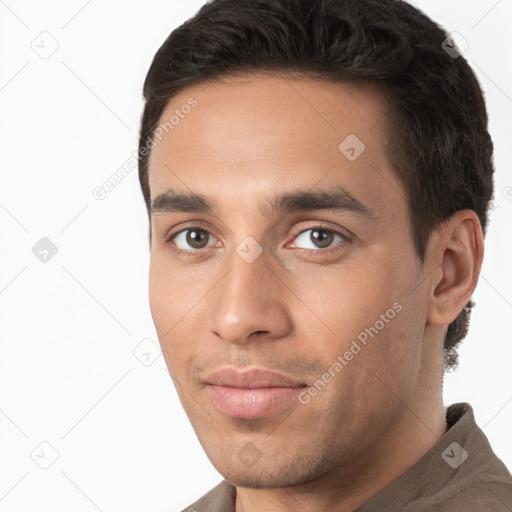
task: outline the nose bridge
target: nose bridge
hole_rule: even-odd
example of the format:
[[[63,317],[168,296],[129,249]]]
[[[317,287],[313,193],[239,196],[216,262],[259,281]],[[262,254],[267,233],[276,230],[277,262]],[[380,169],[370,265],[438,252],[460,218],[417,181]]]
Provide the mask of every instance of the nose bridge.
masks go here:
[[[216,287],[214,302],[211,309],[210,330],[216,335],[223,339],[232,343],[245,343],[252,334],[258,332],[268,338],[283,337],[291,328],[291,322],[286,305],[280,298],[279,287],[280,280],[270,267],[267,255],[250,240],[244,240],[232,253],[227,263],[230,270]]]

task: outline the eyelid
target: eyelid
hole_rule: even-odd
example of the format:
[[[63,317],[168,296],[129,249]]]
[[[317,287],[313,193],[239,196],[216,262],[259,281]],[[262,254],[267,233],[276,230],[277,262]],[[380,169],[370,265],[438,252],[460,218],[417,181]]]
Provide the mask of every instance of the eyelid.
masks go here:
[[[197,224],[186,226],[171,233],[175,226],[166,231],[163,241],[164,248],[172,253],[175,257],[187,259],[191,262],[195,260],[201,261],[206,254],[216,247],[218,247],[221,242],[209,230]],[[177,245],[174,241],[176,237],[190,230],[200,230],[206,232],[212,240],[209,240],[206,247],[197,249],[192,248],[188,249],[183,249]],[[208,245],[213,242],[213,245]]]
[[[204,221],[199,219],[193,220],[177,223],[166,229],[163,235],[164,242],[168,242],[175,236],[184,231],[196,229],[201,230],[206,232],[213,237],[218,238],[213,234],[212,230],[214,230],[210,223]]]
[[[209,230],[199,225],[189,225],[191,226],[184,227],[170,234],[169,233],[170,230],[167,232],[164,238],[166,244],[172,243],[175,238],[180,235],[188,231],[202,231],[206,233],[209,237],[208,244],[212,243],[212,239],[219,241]],[[185,251],[195,252],[204,250],[213,247],[207,245],[206,247],[198,249],[182,249],[177,247],[178,250]]]
[[[292,236],[292,241],[296,239],[300,235],[305,232],[316,229],[330,232],[341,236],[347,241],[352,241],[353,235],[347,230],[338,226],[325,225],[320,221],[311,221],[315,222],[307,226],[301,226],[293,229]]]

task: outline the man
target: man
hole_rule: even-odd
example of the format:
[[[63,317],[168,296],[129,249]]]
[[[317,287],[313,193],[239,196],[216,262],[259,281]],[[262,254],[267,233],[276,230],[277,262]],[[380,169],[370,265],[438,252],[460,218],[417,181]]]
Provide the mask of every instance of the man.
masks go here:
[[[154,58],[144,86],[145,105],[140,136],[140,181],[150,220],[151,257],[149,287],[151,311],[168,368],[184,408],[209,459],[225,480],[187,509],[202,512],[315,511],[512,511],[512,478],[476,424],[469,404],[442,404],[443,372],[457,364],[456,348],[467,332],[471,302],[483,259],[483,238],[493,186],[492,147],[482,93],[473,73],[446,33],[411,5],[394,0],[213,0],[169,36]]]

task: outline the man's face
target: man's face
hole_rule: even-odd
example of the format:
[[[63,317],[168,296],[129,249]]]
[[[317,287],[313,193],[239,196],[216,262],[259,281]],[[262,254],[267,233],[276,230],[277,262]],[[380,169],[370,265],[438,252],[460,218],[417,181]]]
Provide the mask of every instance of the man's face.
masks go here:
[[[255,75],[186,88],[171,100],[160,121],[164,122],[180,114],[152,151],[149,168],[151,196],[156,206],[151,218],[152,236],[149,292],[151,309],[165,359],[183,406],[206,453],[219,472],[233,484],[244,487],[283,487],[312,481],[346,462],[350,468],[371,463],[389,432],[412,419],[417,390],[422,388],[427,296],[424,271],[413,249],[404,189],[393,172],[385,154],[386,106],[382,95],[372,87]],[[297,388],[277,384],[271,389],[254,379],[241,382],[250,390],[212,384],[212,373],[227,367],[243,373],[255,368],[286,374]],[[194,108],[182,108],[192,98]],[[186,200],[181,195],[201,197]]]

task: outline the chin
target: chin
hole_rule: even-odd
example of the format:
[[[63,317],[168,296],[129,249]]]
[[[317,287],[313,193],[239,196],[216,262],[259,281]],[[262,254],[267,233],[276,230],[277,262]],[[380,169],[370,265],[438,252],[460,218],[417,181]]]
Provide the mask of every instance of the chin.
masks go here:
[[[212,463],[219,473],[228,481],[237,487],[260,489],[283,488],[301,485],[314,481],[322,477],[326,473],[329,457],[318,458],[317,460],[291,460],[287,461],[283,460],[274,460],[273,464],[266,460],[262,457],[259,461],[255,462],[253,467],[247,466],[237,459],[233,460],[224,460],[220,464],[210,459]]]
[[[232,484],[237,487],[259,489],[265,489],[291,487],[295,485],[299,485],[306,482],[300,480],[292,479],[282,474],[277,473],[278,476],[274,476],[274,472],[271,473],[266,470],[263,472],[255,470],[242,471],[244,472],[237,471],[225,474],[223,474],[224,478]]]

